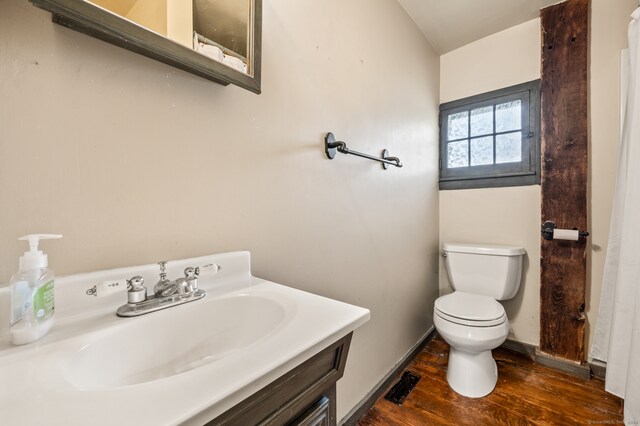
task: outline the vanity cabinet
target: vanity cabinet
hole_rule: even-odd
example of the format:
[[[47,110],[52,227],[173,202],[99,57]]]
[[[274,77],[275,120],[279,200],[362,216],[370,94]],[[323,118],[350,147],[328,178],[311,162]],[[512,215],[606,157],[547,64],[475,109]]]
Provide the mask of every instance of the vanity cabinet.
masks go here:
[[[331,419],[331,401],[328,397],[324,397],[313,406],[304,414],[299,418],[292,422],[291,426],[329,426]]]
[[[322,350],[311,358],[280,377],[226,412],[207,423],[208,426],[221,425],[230,426],[269,425],[316,426],[330,426],[336,424],[336,383],[343,375],[352,335],[351,333]]]

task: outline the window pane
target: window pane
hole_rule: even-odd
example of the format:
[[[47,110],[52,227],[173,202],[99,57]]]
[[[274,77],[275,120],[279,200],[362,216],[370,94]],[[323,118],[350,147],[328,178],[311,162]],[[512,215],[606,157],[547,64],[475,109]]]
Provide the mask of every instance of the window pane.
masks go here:
[[[491,106],[471,110],[471,137],[476,136],[492,134],[493,132],[493,107]]]
[[[496,105],[496,132],[502,132],[514,130],[519,130],[522,128],[521,123],[521,99]]]
[[[447,168],[467,167],[469,165],[468,154],[468,140],[448,143]]]
[[[498,164],[502,163],[519,162],[521,161],[521,144],[522,139],[521,132],[515,132],[496,136],[496,163]]]
[[[477,138],[471,140],[471,166],[484,165],[488,165],[493,164],[493,139],[492,135],[487,137]]]
[[[448,116],[448,136],[447,140],[453,140],[467,138],[468,136],[468,110],[463,112],[456,113]]]

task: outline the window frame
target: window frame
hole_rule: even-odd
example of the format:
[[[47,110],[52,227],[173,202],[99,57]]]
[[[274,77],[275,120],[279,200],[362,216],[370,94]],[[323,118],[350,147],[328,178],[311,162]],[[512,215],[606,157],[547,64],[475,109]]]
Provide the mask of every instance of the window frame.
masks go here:
[[[444,190],[518,186],[540,184],[540,79],[442,104],[439,117],[440,136],[439,189]],[[501,134],[515,133],[512,131],[496,132],[495,113],[495,105],[521,99],[522,105],[521,111],[522,157],[520,162],[450,168],[446,168],[448,152],[447,144],[457,140],[448,141],[448,116],[457,112],[469,111],[486,106],[494,106],[494,122],[493,133],[486,135],[494,137]],[[468,140],[470,145],[472,139],[484,136],[480,134],[471,138],[470,129],[470,114],[469,116],[469,131],[467,137],[458,140]]]

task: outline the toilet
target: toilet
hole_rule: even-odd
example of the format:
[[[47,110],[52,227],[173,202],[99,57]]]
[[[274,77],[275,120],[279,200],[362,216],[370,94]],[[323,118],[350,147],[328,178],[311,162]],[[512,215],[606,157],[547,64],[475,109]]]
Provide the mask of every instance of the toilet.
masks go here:
[[[523,257],[526,252],[522,247],[469,244],[454,244],[444,243],[443,250],[447,273],[454,292],[440,297],[435,301],[434,312],[434,322],[436,330],[450,346],[447,374],[448,383],[452,389],[463,396],[475,398],[482,397],[490,393],[495,387],[497,380],[497,367],[491,351],[502,344],[507,339],[509,324],[504,308],[498,301],[512,299],[518,291],[521,281]]]

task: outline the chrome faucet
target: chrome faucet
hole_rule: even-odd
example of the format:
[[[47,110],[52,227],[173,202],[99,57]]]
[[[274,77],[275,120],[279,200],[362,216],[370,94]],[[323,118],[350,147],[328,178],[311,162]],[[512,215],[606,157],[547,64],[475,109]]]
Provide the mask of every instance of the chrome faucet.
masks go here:
[[[128,286],[127,299],[128,303],[119,307],[116,314],[121,317],[128,317],[137,316],[200,299],[206,295],[205,291],[198,288],[197,278],[200,272],[199,267],[189,267],[184,270],[184,277],[179,278],[174,281],[167,280],[166,267],[167,262],[163,261],[158,263],[160,267],[160,279],[154,286],[153,291],[153,295],[148,296],[146,287],[144,285],[144,279],[140,276],[135,276],[127,281]],[[221,268],[216,264],[216,271]]]

